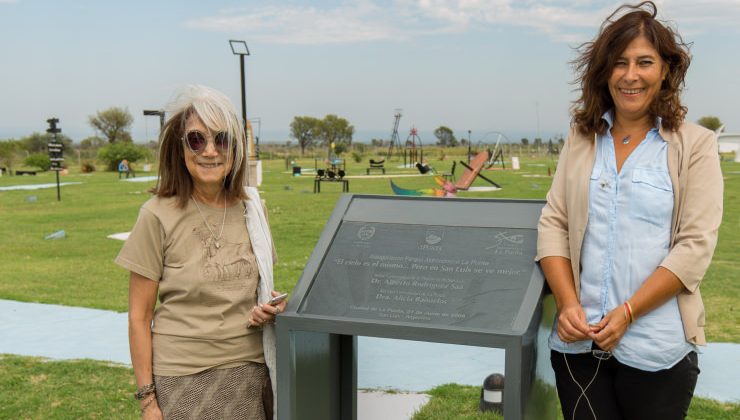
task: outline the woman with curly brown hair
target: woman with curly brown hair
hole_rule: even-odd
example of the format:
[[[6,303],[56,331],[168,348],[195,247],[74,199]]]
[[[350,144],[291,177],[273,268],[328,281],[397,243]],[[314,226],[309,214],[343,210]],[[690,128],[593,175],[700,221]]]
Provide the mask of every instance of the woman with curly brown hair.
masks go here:
[[[565,419],[680,419],[686,416],[698,375],[697,345],[704,345],[704,311],[699,286],[712,258],[722,214],[722,180],[714,133],[685,121],[686,107],[681,104],[680,95],[691,59],[686,45],[676,31],[656,19],[657,9],[652,1],[633,5],[623,5],[607,18],[595,40],[582,45],[574,63],[581,95],[572,109],[572,128],[559,159],[558,167],[539,221],[538,258],[559,310],[550,337],[551,361]]]

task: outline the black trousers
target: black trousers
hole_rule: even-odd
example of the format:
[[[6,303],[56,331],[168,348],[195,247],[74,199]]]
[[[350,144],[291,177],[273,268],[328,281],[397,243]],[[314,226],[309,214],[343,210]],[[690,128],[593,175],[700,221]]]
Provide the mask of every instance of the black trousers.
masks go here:
[[[557,389],[563,413],[564,419],[605,420],[676,420],[685,418],[691,401],[699,372],[697,354],[693,351],[671,368],[654,372],[645,371],[622,364],[612,357],[607,360],[599,360],[590,353],[580,354],[567,354],[551,351],[551,363],[555,372]],[[585,396],[582,396],[581,386],[585,389]],[[594,376],[598,366],[598,374]]]

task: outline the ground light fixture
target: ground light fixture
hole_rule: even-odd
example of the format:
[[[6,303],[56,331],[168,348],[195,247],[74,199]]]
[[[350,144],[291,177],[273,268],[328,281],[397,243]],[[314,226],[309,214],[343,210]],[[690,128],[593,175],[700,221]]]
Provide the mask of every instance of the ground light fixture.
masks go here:
[[[479,408],[481,412],[492,411],[503,415],[504,380],[504,375],[498,373],[494,373],[486,377],[481,390]]]

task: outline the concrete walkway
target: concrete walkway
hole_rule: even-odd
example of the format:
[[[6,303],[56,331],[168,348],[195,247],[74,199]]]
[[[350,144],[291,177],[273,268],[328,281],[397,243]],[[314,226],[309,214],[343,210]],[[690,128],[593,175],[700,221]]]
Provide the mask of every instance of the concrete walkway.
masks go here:
[[[32,190],[49,188],[53,188],[57,187],[57,183],[49,183],[45,184],[38,184],[16,185],[12,186],[0,187],[0,191],[23,190]],[[82,182],[63,182],[59,184],[60,187],[70,185],[82,184]]]
[[[504,350],[456,345],[360,337],[358,352],[358,387],[362,389],[389,389],[412,392],[406,393],[358,392],[358,412],[363,420],[395,420],[408,419],[413,412],[426,402],[427,397],[419,393],[439,385],[452,382],[467,385],[480,386],[487,375],[496,372],[504,373]],[[0,300],[0,353],[46,357],[54,359],[79,359],[84,358],[130,364],[127,334],[127,314],[84,308]],[[695,394],[702,397],[728,402],[740,403],[740,345],[727,343],[710,343],[699,357],[701,371]],[[379,415],[372,414],[377,408]],[[538,360],[538,364],[548,362]]]
[[[56,359],[90,359],[115,362],[121,364],[130,365],[127,330],[127,314],[86,308],[20,302],[0,299],[0,355],[5,353]],[[414,392],[396,393],[363,390],[358,392],[358,420],[407,420],[428,401],[429,395]],[[359,388],[365,388],[358,383]]]

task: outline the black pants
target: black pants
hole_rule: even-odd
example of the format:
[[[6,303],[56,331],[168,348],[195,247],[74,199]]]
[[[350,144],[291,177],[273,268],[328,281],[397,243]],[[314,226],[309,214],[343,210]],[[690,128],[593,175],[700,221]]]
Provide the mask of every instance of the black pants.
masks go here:
[[[590,353],[580,354],[567,354],[551,351],[551,363],[555,372],[557,389],[563,413],[564,419],[607,420],[664,420],[685,419],[691,401],[699,372],[697,354],[693,351],[671,368],[654,372],[643,371],[620,363],[614,357],[600,361]],[[584,388],[588,387],[583,398],[581,390],[574,380]],[[592,383],[588,385],[594,376],[598,365],[598,373]]]

